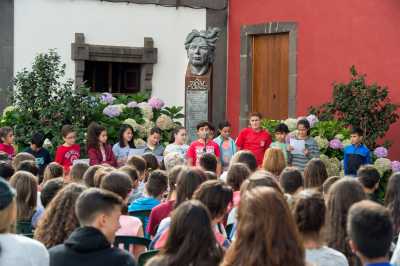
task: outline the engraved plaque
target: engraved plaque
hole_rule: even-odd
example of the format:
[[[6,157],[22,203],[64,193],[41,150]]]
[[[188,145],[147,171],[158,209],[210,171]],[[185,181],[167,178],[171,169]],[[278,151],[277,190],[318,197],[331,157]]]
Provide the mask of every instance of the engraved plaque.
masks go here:
[[[185,111],[186,115],[185,122],[188,133],[189,141],[191,142],[197,139],[196,126],[199,122],[208,120],[208,90],[186,90],[186,109]]]

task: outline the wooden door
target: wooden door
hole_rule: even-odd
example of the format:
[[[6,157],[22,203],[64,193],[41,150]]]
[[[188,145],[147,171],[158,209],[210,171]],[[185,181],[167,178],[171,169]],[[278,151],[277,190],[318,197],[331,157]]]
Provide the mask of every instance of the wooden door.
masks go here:
[[[288,56],[289,50],[289,33],[284,33],[280,34],[256,35],[253,38],[252,86],[251,97],[252,101],[251,108],[253,112],[260,112],[265,118],[274,119],[286,119],[288,116],[288,74],[289,60]]]

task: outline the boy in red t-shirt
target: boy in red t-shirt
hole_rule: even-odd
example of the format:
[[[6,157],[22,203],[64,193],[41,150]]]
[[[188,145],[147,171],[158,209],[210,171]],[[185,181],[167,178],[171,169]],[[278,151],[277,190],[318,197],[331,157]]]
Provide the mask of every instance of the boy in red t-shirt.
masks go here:
[[[64,170],[65,174],[69,173],[70,168],[72,165],[74,160],[79,159],[80,157],[80,146],[77,144],[75,144],[76,138],[76,134],[72,126],[70,125],[64,125],[61,131],[64,142],[64,144],[58,147],[56,151],[55,157],[55,161],[64,167]]]
[[[272,139],[268,131],[261,128],[261,121],[262,117],[260,113],[255,112],[250,114],[249,117],[250,127],[244,129],[240,132],[238,137],[236,141],[237,148],[240,150],[248,150],[252,152],[256,158],[258,167],[261,165],[264,157],[265,150],[271,145]]]
[[[201,122],[196,126],[197,132],[199,139],[191,143],[187,152],[187,161],[189,166],[199,166],[199,160],[201,156],[205,153],[210,153],[214,154],[217,158],[218,163],[217,170],[217,174],[221,173],[220,153],[219,146],[214,141],[209,139],[209,135],[210,125],[207,121]]]

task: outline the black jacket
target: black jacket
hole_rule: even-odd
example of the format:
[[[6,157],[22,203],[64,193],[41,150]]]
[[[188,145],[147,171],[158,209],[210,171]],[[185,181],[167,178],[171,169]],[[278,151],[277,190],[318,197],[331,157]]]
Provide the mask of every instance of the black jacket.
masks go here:
[[[49,250],[50,258],[50,266],[135,266],[136,264],[132,256],[127,252],[121,249],[115,247],[111,247],[111,245],[103,234],[98,229],[91,227],[83,227],[75,230],[63,244],[55,246]]]

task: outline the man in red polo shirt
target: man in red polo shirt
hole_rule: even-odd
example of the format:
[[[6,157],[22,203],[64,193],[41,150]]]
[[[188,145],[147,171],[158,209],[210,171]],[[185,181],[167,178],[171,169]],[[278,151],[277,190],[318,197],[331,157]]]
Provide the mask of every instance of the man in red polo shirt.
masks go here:
[[[260,113],[251,113],[249,116],[250,127],[244,129],[240,132],[238,137],[236,141],[237,148],[240,150],[248,150],[252,152],[255,156],[257,161],[257,165],[260,166],[263,160],[265,151],[270,145],[272,141],[272,139],[268,131],[261,128],[261,121],[262,117]]]

